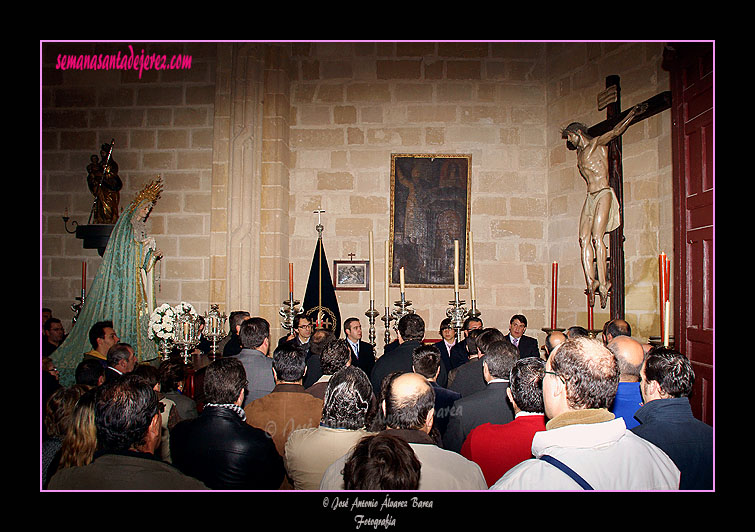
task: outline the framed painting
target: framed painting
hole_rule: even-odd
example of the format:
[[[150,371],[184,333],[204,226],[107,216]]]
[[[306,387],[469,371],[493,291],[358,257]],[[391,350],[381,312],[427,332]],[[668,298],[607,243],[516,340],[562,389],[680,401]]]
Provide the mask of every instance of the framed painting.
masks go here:
[[[400,281],[400,268],[404,266],[405,286],[428,287],[453,287],[454,240],[459,240],[459,283],[466,288],[467,280],[467,236],[469,231],[471,168],[471,154],[391,154],[391,200],[390,245],[391,286],[398,286]]]
[[[369,290],[369,261],[344,261],[334,260],[333,277],[334,290],[354,290],[365,291]]]

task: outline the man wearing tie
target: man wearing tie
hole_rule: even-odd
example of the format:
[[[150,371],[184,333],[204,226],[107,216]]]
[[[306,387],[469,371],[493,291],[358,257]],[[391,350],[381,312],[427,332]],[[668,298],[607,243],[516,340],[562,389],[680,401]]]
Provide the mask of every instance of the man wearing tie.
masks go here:
[[[506,338],[519,350],[520,358],[533,357],[539,357],[538,343],[536,339],[523,335],[527,327],[527,320],[524,315],[518,314],[512,317],[510,321],[510,329]]]
[[[373,346],[369,343],[362,341],[362,325],[357,317],[352,317],[345,320],[343,327],[346,339],[352,351],[351,364],[360,368],[369,376],[375,363]]]

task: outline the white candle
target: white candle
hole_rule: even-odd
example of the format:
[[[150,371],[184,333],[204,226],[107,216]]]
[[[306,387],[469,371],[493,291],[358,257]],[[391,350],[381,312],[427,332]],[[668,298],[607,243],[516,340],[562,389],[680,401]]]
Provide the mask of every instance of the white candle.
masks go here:
[[[665,306],[665,314],[663,344],[664,348],[669,346],[669,331],[670,309],[670,301],[666,299]]]
[[[371,230],[369,233],[369,268],[370,272],[369,279],[369,283],[370,301],[374,301],[374,254],[373,233]]]
[[[389,241],[386,240],[385,243],[385,304],[386,308],[390,307],[389,298],[390,275],[389,252]]]
[[[470,296],[471,300],[476,301],[475,285],[474,268],[473,235],[471,231],[469,234],[469,262],[470,284]]]
[[[455,293],[459,293],[459,244],[458,240],[454,240],[454,289]]]
[[[405,293],[405,282],[404,271],[404,267],[400,267],[400,293],[403,294]]]

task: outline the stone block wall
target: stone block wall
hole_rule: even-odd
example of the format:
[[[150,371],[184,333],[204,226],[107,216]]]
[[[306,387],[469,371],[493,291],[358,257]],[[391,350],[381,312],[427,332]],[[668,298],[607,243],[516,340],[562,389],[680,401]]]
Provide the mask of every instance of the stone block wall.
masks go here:
[[[126,208],[143,185],[161,174],[165,184],[162,196],[149,219],[149,229],[165,256],[159,268],[160,282],[159,303],[191,302],[203,313],[208,303],[210,196],[214,122],[216,44],[141,43],[82,43],[45,43],[42,48],[41,113],[41,304],[52,308],[54,315],[62,319],[66,330],[70,329],[71,305],[80,293],[83,261],[87,264],[88,287],[102,259],[95,250],[83,249],[81,240],[66,232],[61,218],[66,211],[72,222],[87,223],[93,200],[86,183],[87,167],[93,154],[99,155],[101,144],[115,139],[113,158],[118,164],[123,185],[120,202],[121,209]],[[66,56],[76,59],[104,56],[138,57],[147,54],[191,58],[190,68],[164,70],[102,69],[95,70],[81,68],[82,63],[68,63]]]

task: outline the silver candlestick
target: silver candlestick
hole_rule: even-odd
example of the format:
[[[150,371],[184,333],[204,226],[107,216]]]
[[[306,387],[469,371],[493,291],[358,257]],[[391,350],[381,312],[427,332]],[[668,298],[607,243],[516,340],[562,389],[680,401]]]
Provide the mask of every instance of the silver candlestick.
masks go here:
[[[386,305],[384,314],[380,321],[384,321],[385,326],[384,341],[385,345],[389,344],[391,340],[390,328],[390,324],[393,319],[390,312],[390,308]]]
[[[301,313],[301,309],[299,307],[300,301],[293,298],[293,293],[289,291],[289,299],[282,302],[282,305],[279,314],[283,319],[281,326],[288,331],[292,331],[294,318],[297,314]]]
[[[375,308],[374,304],[374,300],[370,300],[370,307],[365,313],[369,320],[370,327],[369,328],[369,342],[374,348],[376,344],[376,334],[375,325],[376,317],[379,316],[379,312]]]
[[[205,329],[204,336],[212,342],[211,346],[212,356],[217,357],[217,342],[226,336],[225,327],[227,317],[224,313],[220,313],[218,304],[212,304],[210,310],[205,313]]]
[[[200,323],[199,316],[194,316],[188,311],[176,315],[174,323],[174,344],[180,347],[183,353],[184,363],[188,364],[190,356],[189,351],[193,349],[200,341]]]
[[[464,307],[465,301],[459,299],[459,295],[456,291],[454,300],[449,301],[449,308],[447,308],[446,313],[447,317],[451,319],[451,325],[456,331],[457,343],[463,340],[462,331],[465,319],[468,313],[466,307]]]
[[[395,322],[394,329],[398,329],[398,324],[401,318],[408,314],[414,314],[414,309],[410,308],[412,302],[405,299],[405,293],[401,293],[401,299],[394,302],[395,309],[391,312],[391,320]]]

